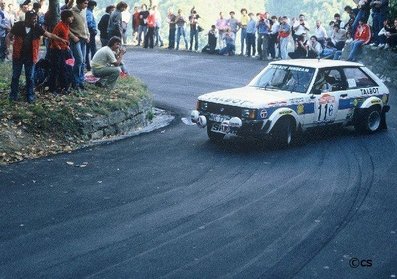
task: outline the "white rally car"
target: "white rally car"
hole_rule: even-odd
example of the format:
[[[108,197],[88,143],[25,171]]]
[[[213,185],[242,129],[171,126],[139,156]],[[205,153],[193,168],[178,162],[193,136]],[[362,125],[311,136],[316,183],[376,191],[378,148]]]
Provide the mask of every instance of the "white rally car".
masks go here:
[[[191,121],[202,128],[206,127],[209,138],[215,142],[222,141],[226,134],[231,134],[239,136],[252,136],[261,138],[271,136],[279,145],[288,145],[292,143],[297,133],[313,127],[335,124],[347,126],[352,124],[358,131],[371,133],[387,127],[385,113],[389,111],[389,90],[380,79],[362,64],[343,61],[308,59],[288,60],[272,62],[251,81],[248,86],[205,94],[198,97],[197,107],[191,114]]]

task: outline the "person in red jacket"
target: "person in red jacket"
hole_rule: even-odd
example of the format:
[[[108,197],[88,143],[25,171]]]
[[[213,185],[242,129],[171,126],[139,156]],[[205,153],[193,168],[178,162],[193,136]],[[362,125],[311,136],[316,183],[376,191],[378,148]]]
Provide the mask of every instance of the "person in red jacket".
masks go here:
[[[34,75],[35,65],[39,58],[40,36],[45,36],[51,39],[59,41],[65,44],[69,42],[45,30],[37,24],[38,17],[36,13],[32,11],[26,12],[24,21],[19,21],[13,25],[10,32],[7,36],[6,41],[7,49],[9,48],[10,42],[13,38],[12,70],[12,74],[11,91],[9,97],[10,101],[15,101],[18,99],[19,85],[19,80],[23,67],[24,67],[26,79],[26,87],[27,101],[32,104],[35,100],[34,87]]]
[[[155,12],[153,8],[152,8],[149,13],[149,15],[147,18],[147,24],[148,30],[145,36],[144,43],[144,48],[146,48],[151,47],[149,48],[154,48],[154,33],[156,25]]]
[[[347,61],[356,61],[358,52],[364,44],[368,44],[371,39],[371,30],[369,25],[363,20],[365,19],[359,19],[359,24],[357,28],[354,36],[354,40],[351,44],[351,50],[348,57]]]

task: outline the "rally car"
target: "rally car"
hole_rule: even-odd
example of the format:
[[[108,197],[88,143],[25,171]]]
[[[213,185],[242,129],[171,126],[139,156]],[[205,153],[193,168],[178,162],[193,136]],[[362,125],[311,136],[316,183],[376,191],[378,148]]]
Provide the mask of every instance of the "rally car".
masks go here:
[[[272,62],[263,70],[245,87],[209,93],[199,96],[196,109],[191,112],[191,121],[202,128],[206,128],[210,141],[221,142],[226,134],[263,138],[270,137],[279,145],[290,145],[299,133],[314,127],[335,124],[346,126],[353,125],[357,131],[371,133],[386,128],[386,114],[389,110],[389,90],[379,78],[362,64],[344,61],[309,59],[287,60]]]

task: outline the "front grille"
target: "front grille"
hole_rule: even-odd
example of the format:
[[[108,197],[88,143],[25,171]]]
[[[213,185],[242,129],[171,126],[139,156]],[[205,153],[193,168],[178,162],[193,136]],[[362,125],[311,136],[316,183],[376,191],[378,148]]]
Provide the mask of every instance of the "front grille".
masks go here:
[[[241,117],[242,109],[243,108],[227,105],[225,105],[213,103],[208,103],[208,106],[206,111],[212,113],[216,114],[227,115],[233,117]]]

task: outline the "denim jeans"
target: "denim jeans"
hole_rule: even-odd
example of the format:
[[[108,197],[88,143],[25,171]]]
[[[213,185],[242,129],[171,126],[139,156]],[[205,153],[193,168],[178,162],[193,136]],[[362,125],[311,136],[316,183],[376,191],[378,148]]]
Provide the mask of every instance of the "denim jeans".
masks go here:
[[[140,45],[142,40],[143,42],[145,37],[146,37],[147,31],[147,26],[143,25],[139,25],[138,30],[138,45]],[[142,37],[142,33],[143,35],[143,40]]]
[[[174,49],[175,47],[175,40],[176,28],[170,28],[169,31],[169,37],[168,35],[169,43],[169,47],[167,48],[171,49]]]
[[[384,14],[382,13],[373,13],[372,15],[373,23],[372,25],[373,29],[373,41],[375,44],[379,44],[381,43],[378,35],[379,31],[383,28],[383,22],[385,19],[386,18]]]
[[[6,37],[1,37],[0,40],[0,62],[3,62],[5,60],[6,56],[6,49],[7,51],[6,44]]]
[[[352,25],[352,37],[354,37],[356,29],[358,25],[359,20],[362,19],[368,19],[368,13],[362,10],[359,10],[359,11]]]
[[[75,63],[73,69],[73,85],[74,87],[79,86],[83,86],[84,80],[84,70],[85,66],[86,50],[86,44],[87,44],[85,40],[81,38],[77,43],[76,43],[72,41],[70,43],[70,48],[73,54],[74,60],[75,58]]]
[[[188,49],[188,41],[187,43],[185,28],[182,26],[178,26],[177,29],[177,36],[176,47],[177,51],[179,48],[180,38],[182,35],[185,43],[185,48]]]
[[[247,32],[246,33],[246,28],[241,28],[241,54],[245,54],[244,52],[244,48],[246,40],[246,36]]]
[[[19,87],[19,79],[24,66],[26,81],[26,87],[27,100],[29,103],[34,102],[35,98],[34,87],[34,73],[35,65],[31,59],[26,59],[23,58],[19,59],[12,59],[12,74],[11,91],[9,97],[11,100],[15,101],[18,99]]]
[[[198,48],[198,31],[197,29],[195,30],[191,30],[190,33],[190,48],[188,49],[192,50],[193,42],[193,38],[195,41],[195,45],[194,47],[197,52]]]
[[[287,38],[280,38],[280,43],[279,41],[280,47],[281,60],[282,59],[288,59],[288,49],[289,37],[285,37]]]
[[[362,40],[354,40],[352,43],[351,50],[349,56],[347,60],[350,61],[356,61],[356,58],[359,51],[361,47],[364,43],[364,41]]]

